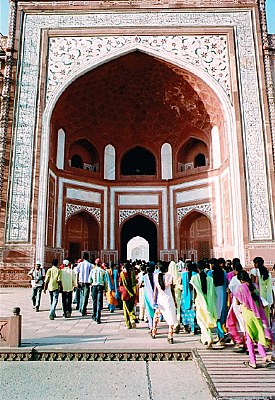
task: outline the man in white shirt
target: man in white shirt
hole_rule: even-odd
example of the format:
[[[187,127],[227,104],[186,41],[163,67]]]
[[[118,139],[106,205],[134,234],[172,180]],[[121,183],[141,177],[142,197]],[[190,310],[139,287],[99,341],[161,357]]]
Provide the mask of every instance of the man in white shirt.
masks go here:
[[[80,306],[79,310],[83,317],[87,314],[87,308],[90,290],[90,287],[89,276],[93,266],[88,260],[88,253],[85,252],[83,255],[83,261],[79,263],[75,269],[76,274],[77,273],[78,277],[77,281],[79,282],[80,288]]]
[[[95,266],[91,271],[89,279],[91,284],[92,284],[92,288],[93,310],[92,319],[98,323],[99,325],[101,322],[101,313],[103,306],[103,291],[106,290],[106,277],[105,270],[100,267],[101,262],[99,258],[98,257],[95,261]]]

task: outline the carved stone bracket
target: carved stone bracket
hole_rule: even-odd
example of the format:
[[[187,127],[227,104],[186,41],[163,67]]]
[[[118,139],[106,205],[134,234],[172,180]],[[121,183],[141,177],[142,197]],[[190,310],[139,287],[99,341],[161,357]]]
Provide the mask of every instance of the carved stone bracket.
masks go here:
[[[180,224],[180,223],[185,216],[192,211],[197,211],[207,215],[211,220],[212,218],[212,207],[210,203],[203,203],[205,204],[194,205],[183,207],[178,208],[177,211],[177,223]]]

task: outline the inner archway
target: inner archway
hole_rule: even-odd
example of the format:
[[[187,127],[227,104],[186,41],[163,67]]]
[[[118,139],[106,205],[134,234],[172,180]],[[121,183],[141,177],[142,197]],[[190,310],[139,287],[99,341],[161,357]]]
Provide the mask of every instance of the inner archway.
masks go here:
[[[130,260],[128,259],[137,260],[135,259],[149,261],[149,244],[147,240],[139,236],[137,236],[133,238],[127,243],[127,259]]]
[[[99,232],[98,225],[95,219],[89,214],[85,212],[81,212],[71,216],[67,221],[65,232],[65,252],[70,259],[75,260],[79,259],[84,251],[88,251],[91,256],[97,256],[99,249]]]
[[[210,220],[207,216],[197,211],[193,211],[185,217],[181,223],[179,231],[179,235],[180,255],[184,258],[191,258],[194,262],[204,258],[211,258],[213,245],[212,244],[212,229]]]
[[[123,261],[127,259],[127,245],[130,240],[137,236],[144,238],[148,242],[149,246],[149,260],[153,261],[157,261],[157,230],[156,226],[152,221],[145,217],[140,215],[138,215],[126,221],[123,225],[121,229],[121,248],[120,257]]]

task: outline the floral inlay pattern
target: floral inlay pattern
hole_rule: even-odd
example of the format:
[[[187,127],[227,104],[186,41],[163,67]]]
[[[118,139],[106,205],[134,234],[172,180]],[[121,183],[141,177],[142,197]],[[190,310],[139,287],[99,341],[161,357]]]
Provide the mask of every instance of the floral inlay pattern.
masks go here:
[[[168,53],[185,60],[201,68],[208,73],[222,86],[226,93],[230,96],[230,87],[228,65],[227,39],[225,35],[207,35],[203,36],[129,36],[85,37],[58,37],[50,38],[49,43],[47,97],[48,99],[54,90],[69,74],[77,71],[81,65],[91,63],[91,61],[99,57],[105,57],[113,52],[130,46],[137,47],[141,45],[145,49]]]

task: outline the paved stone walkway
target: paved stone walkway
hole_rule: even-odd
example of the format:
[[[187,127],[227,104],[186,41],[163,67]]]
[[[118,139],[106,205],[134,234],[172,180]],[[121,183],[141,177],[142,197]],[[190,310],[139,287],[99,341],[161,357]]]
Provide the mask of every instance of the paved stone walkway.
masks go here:
[[[104,307],[102,315],[102,324],[98,324],[91,319],[91,297],[89,301],[88,316],[82,317],[78,311],[74,310],[71,319],[64,319],[62,316],[61,301],[61,295],[57,309],[57,318],[53,321],[49,319],[49,298],[48,294],[42,294],[42,298],[40,311],[36,312],[32,309],[31,296],[31,289],[21,288],[0,288],[0,315],[5,316],[12,315],[12,307],[20,307],[23,321],[22,332],[22,347],[35,347],[41,350],[45,349],[49,350],[54,349],[100,349],[104,351],[118,349],[144,349],[150,351],[150,349],[159,349],[163,350],[175,347],[179,350],[183,350],[187,348],[204,348],[198,341],[198,336],[184,335],[183,334],[175,335],[175,342],[173,346],[166,341],[168,330],[166,323],[160,323],[157,337],[154,341],[148,333],[147,324],[142,321],[138,324],[136,329],[126,329],[123,317],[123,311],[117,310],[112,314]]]
[[[160,323],[157,337],[154,341],[148,333],[147,324],[143,321],[138,324],[136,329],[127,330],[124,323],[122,310],[117,310],[112,315],[105,306],[102,316],[102,324],[98,325],[91,318],[91,300],[90,298],[87,317],[83,317],[75,309],[71,319],[62,318],[61,297],[57,310],[57,318],[53,321],[49,320],[49,296],[42,294],[41,311],[36,313],[32,308],[31,299],[31,289],[21,288],[0,288],[0,316],[8,316],[12,314],[12,308],[16,306],[20,307],[23,319],[22,334],[22,349],[27,350],[67,352],[66,351],[141,351],[145,352],[158,351],[164,352],[173,351],[179,352],[194,351],[194,360],[181,362],[175,361],[136,361],[118,362],[114,361],[94,362],[44,361],[18,362],[1,362],[0,386],[5,400],[43,399],[56,400],[67,398],[66,387],[70,376],[70,397],[75,398],[105,399],[109,397],[132,400],[137,399],[160,400],[194,399],[207,400],[211,398],[224,399],[275,399],[275,367],[252,370],[243,366],[243,361],[248,360],[248,356],[233,353],[228,345],[224,350],[217,349],[212,351],[206,350],[199,341],[199,337],[181,333],[175,336],[174,345],[167,343],[167,323]],[[52,385],[57,375],[58,379],[58,393],[55,397]],[[12,387],[10,383],[16,380],[20,386]],[[26,378],[31,376],[31,384]],[[41,378],[43,383],[40,391]]]

